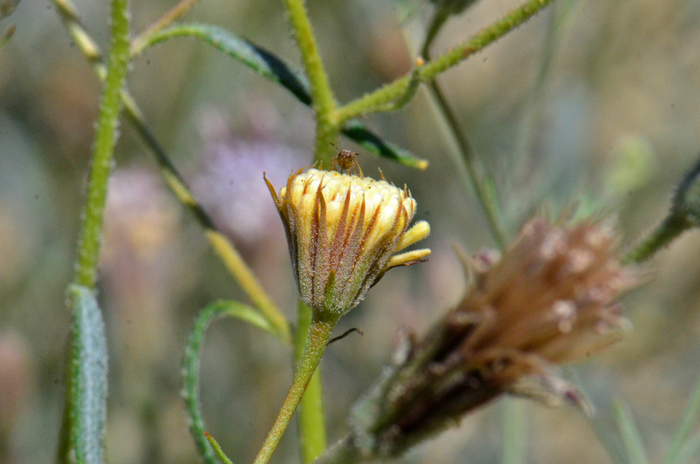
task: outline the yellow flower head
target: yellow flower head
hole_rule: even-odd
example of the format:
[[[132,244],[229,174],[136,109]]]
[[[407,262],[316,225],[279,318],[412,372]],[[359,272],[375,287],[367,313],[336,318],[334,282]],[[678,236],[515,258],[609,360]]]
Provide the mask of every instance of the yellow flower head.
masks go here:
[[[415,212],[416,203],[407,190],[398,188],[386,182],[335,172],[309,169],[292,174],[278,195],[269,181],[265,179],[275,202],[286,231],[293,269],[302,300],[318,315],[338,317],[356,306],[364,297],[368,289],[378,281],[386,271],[393,267],[412,264],[422,260],[431,252],[428,248],[393,255],[426,237],[431,229],[426,221],[420,221],[408,229]]]

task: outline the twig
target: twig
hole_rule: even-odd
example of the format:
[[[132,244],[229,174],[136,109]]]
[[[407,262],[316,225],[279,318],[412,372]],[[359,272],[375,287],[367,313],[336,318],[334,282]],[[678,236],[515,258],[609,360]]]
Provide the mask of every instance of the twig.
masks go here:
[[[182,0],[159,19],[142,32],[132,41],[131,46],[132,54],[138,49],[143,41],[153,34],[167,27],[185,14],[201,0]]]
[[[428,81],[445,71],[459,64],[467,58],[491,44],[531,18],[556,0],[530,0],[493,24],[466,41],[422,67],[420,73],[421,81]],[[354,117],[366,115],[382,110],[386,104],[396,100],[405,93],[411,79],[410,73],[405,76],[336,110],[335,119],[340,123]]]

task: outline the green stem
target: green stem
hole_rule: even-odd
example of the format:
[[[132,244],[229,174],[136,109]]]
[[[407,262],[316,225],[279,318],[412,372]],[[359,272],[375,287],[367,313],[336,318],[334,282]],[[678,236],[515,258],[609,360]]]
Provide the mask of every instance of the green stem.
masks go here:
[[[316,116],[316,141],[315,154],[317,160],[330,167],[332,157],[334,153],[331,143],[335,142],[339,136],[341,124],[335,120],[334,115],[337,106],[319,53],[317,43],[305,7],[304,0],[285,0],[284,3],[290,18],[294,36],[299,48],[306,73],[310,83],[313,106]]]
[[[309,464],[325,450],[327,446],[323,400],[323,390],[320,370],[317,370],[313,375],[299,404],[298,422],[299,434],[299,444],[302,464]],[[298,323],[294,347],[295,364],[299,364],[302,358],[306,337],[309,331],[312,319],[312,310],[299,299],[298,308]]]
[[[689,219],[681,213],[672,211],[667,218],[635,247],[624,256],[623,261],[625,264],[640,263],[649,259],[658,251],[670,243],[685,231],[693,226]]]
[[[421,81],[428,81],[445,71],[457,65],[472,55],[488,46],[531,18],[555,0],[529,0],[492,25],[486,28],[471,38],[422,67],[420,71]],[[394,101],[405,94],[411,80],[411,72],[407,75],[338,109],[335,117],[340,124],[354,117],[370,114],[382,110],[389,103]]]
[[[437,80],[432,80],[429,85],[430,90],[439,109],[459,150],[460,156],[458,162],[467,171],[469,182],[473,187],[487,221],[491,234],[499,249],[503,250],[507,243],[505,231],[501,219],[499,208],[493,195],[487,186],[477,165],[477,161],[473,151],[464,133],[460,128],[459,123],[446,98]]]
[[[443,92],[438,80],[434,79],[429,83],[429,88],[434,101],[437,105],[439,111],[447,124],[450,134],[456,143],[461,156],[456,159],[462,173],[466,172],[469,182],[473,187],[478,200],[482,207],[493,238],[499,248],[503,250],[507,243],[505,230],[501,222],[501,215],[495,199],[485,183],[477,165],[477,160],[466,136],[461,128],[457,117],[451,108]],[[430,48],[439,31],[440,27],[445,23],[447,17],[438,11],[431,22],[421,52],[424,57],[429,60],[431,55]]]
[[[134,127],[155,156],[167,183],[180,202],[190,210],[203,229],[215,252],[255,305],[275,328],[278,336],[286,343],[291,343],[291,333],[287,320],[271,299],[231,242],[218,232],[213,222],[196,200],[164,150],[147,126],[141,111],[126,89],[122,89],[121,95],[127,119]],[[74,5],[68,0],[53,0],[72,38],[83,55],[87,58],[100,80],[105,80],[107,72],[102,60],[102,55],[98,46],[85,30],[79,20]]]
[[[294,413],[323,355],[336,321],[320,320],[313,317],[301,358],[295,374],[294,379],[277,418],[253,464],[266,464],[276,448]]]
[[[231,460],[226,456],[221,447],[215,439],[209,433],[205,431],[204,434],[217,456],[224,464],[233,464]]]
[[[102,228],[108,183],[113,161],[114,147],[116,143],[121,100],[120,93],[125,83],[129,59],[129,23],[128,0],[113,0],[111,6],[111,43],[98,119],[92,162],[85,207],[78,246],[75,283],[90,290],[94,290],[100,251]],[[76,427],[70,413],[77,406],[73,403],[80,400],[73,394],[77,380],[69,371],[65,396],[66,400],[64,417],[59,438],[59,463],[73,462],[72,454],[76,452],[72,429]],[[70,346],[74,346],[79,333],[72,331]],[[74,309],[73,319],[77,319],[77,314]]]
[[[77,259],[75,283],[94,290],[101,242],[102,227],[109,177],[112,169],[114,148],[116,142],[121,102],[121,91],[124,86],[129,59],[129,25],[128,0],[113,0],[111,18],[111,42],[106,75],[98,119],[92,163]]]

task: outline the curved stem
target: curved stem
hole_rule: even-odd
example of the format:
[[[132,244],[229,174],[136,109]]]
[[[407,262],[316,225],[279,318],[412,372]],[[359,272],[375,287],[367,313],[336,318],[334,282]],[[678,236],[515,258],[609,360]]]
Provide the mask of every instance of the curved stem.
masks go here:
[[[459,45],[422,67],[420,71],[421,81],[428,81],[445,71],[457,65],[472,55],[488,46],[531,18],[555,0],[529,0],[492,25],[484,29],[470,39]],[[341,124],[351,118],[380,111],[389,103],[396,100],[405,94],[411,79],[411,72],[407,75],[338,109],[335,116],[336,120]]]
[[[671,212],[667,218],[655,229],[636,246],[625,255],[622,262],[626,264],[635,263],[640,263],[649,259],[658,251],[669,244],[680,235],[693,225],[685,215],[675,212]]]
[[[323,400],[323,390],[320,370],[316,370],[312,377],[300,402],[298,415],[299,443],[302,464],[309,464],[325,450],[327,446]],[[299,299],[298,306],[297,332],[295,339],[295,361],[298,365],[302,358],[306,335],[309,331],[312,319],[312,310]]]
[[[266,464],[276,448],[294,413],[319,363],[324,352],[336,321],[319,320],[315,316],[312,320],[301,359],[298,366],[292,383],[276,420],[253,464]]]
[[[216,319],[226,316],[238,318],[276,335],[272,326],[267,325],[267,321],[262,318],[259,313],[249,306],[237,302],[217,301],[204,308],[196,319],[195,325],[187,339],[182,364],[183,386],[183,394],[189,422],[189,427],[199,454],[207,464],[216,464],[214,452],[219,452],[209,446],[210,440],[206,433],[199,398],[199,379],[201,354],[205,332],[210,324]]]

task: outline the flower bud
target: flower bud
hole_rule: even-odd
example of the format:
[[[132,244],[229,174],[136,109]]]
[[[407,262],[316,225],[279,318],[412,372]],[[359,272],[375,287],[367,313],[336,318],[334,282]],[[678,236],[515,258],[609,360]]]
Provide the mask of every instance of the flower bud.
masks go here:
[[[278,195],[269,181],[265,178],[285,228],[294,272],[301,298],[317,314],[336,319],[358,304],[373,285],[391,268],[423,261],[431,250],[423,249],[393,255],[429,235],[430,228],[427,222],[421,221],[408,229],[415,212],[416,203],[406,188],[402,190],[387,182],[329,171],[310,169],[292,174]]]

